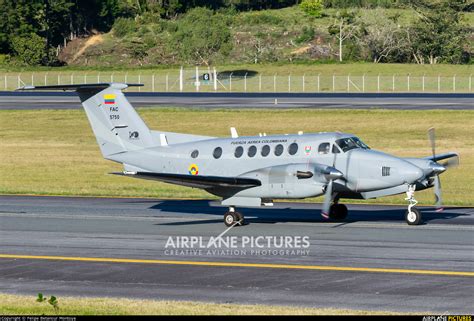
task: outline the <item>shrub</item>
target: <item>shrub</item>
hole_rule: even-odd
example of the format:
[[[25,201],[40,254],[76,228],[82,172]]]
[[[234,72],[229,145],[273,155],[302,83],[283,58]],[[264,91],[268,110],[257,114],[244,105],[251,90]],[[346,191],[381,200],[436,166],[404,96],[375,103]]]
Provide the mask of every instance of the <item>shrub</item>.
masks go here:
[[[65,63],[63,61],[59,60],[58,56],[56,54],[56,49],[51,47],[46,51],[46,52],[41,62],[42,65],[46,66],[50,66],[54,67],[63,66]]]
[[[323,6],[322,1],[323,0],[303,0],[300,5],[300,8],[306,13],[311,16],[318,18],[322,17]]]
[[[6,54],[0,54],[0,65],[6,65],[10,63],[10,56]]]
[[[16,36],[12,38],[12,48],[15,53],[22,62],[28,65],[39,65],[45,57],[46,53],[46,38],[41,37],[34,33],[31,33],[26,36]]]
[[[209,64],[213,58],[219,55],[226,56],[230,51],[232,46],[231,39],[231,34],[229,28],[221,14],[215,14],[212,10],[204,8],[194,8],[185,15],[177,26],[177,30],[172,37],[171,48],[182,58],[190,63],[197,64]]]
[[[138,27],[136,23],[133,19],[127,18],[118,18],[115,22],[113,26],[113,31],[116,36],[122,38],[127,35],[128,35],[137,31]]]
[[[323,0],[323,4],[325,8],[374,8],[378,7],[391,8],[397,8],[401,7],[402,8],[406,5],[410,3],[410,0]]]
[[[303,43],[308,42],[314,39],[315,34],[315,30],[311,27],[308,27],[304,26],[302,30],[302,34],[294,40],[299,44]]]
[[[242,21],[244,24],[251,25],[259,25],[263,24],[276,25],[282,25],[284,22],[281,18],[270,13],[266,12],[260,12],[256,11],[258,12],[254,12],[246,14],[242,17]]]

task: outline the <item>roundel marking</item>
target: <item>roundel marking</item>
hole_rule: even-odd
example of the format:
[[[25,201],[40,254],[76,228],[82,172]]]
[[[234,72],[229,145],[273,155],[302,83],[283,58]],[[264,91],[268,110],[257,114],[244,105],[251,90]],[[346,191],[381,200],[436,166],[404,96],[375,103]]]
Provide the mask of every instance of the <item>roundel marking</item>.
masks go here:
[[[197,165],[195,164],[191,164],[188,169],[189,174],[192,175],[198,175],[199,170]]]

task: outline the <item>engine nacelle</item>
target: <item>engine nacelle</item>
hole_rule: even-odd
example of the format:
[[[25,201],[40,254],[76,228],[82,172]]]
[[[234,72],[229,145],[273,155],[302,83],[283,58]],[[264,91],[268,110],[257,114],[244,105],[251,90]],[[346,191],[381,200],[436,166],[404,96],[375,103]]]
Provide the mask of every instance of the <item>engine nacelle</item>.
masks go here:
[[[258,195],[263,198],[275,199],[276,198],[295,198],[297,199],[318,196],[324,194],[325,183],[321,182],[314,174],[314,169],[312,164],[288,164],[269,167],[246,173],[240,177],[259,179],[262,183],[262,186],[244,190],[238,193],[239,196],[249,197]]]

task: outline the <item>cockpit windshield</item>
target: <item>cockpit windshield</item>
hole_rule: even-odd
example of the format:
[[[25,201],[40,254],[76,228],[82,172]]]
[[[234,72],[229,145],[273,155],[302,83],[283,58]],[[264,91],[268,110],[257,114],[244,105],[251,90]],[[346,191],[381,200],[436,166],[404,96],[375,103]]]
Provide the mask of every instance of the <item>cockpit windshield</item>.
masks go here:
[[[365,149],[370,149],[367,145],[358,138],[356,137],[350,137],[348,138],[344,138],[336,140],[336,144],[341,148],[343,152],[346,152],[352,149],[358,148]]]

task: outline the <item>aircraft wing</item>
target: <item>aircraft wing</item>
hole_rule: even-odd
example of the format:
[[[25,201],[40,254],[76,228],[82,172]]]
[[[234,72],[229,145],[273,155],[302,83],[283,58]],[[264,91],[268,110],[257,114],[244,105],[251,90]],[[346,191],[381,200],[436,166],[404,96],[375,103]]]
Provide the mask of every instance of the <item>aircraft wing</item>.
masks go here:
[[[234,188],[243,189],[260,186],[262,181],[255,179],[236,177],[208,176],[180,174],[161,173],[147,172],[115,172],[111,174],[131,177],[158,181],[203,189],[220,188]]]
[[[435,162],[446,159],[455,157],[459,157],[459,154],[454,152],[450,152],[446,153],[440,154],[433,156],[424,157],[424,159],[430,160]]]

